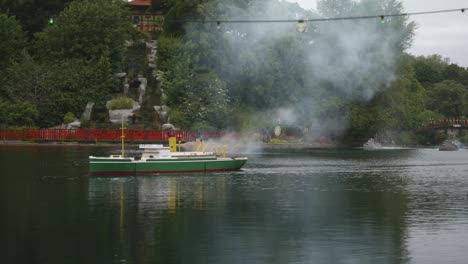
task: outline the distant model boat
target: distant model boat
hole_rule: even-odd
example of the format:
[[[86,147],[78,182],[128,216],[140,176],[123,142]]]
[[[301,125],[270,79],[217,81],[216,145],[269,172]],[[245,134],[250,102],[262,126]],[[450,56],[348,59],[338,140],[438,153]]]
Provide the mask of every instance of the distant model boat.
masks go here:
[[[449,140],[445,140],[439,147],[439,151],[454,151],[458,150],[458,147],[453,141]]]
[[[247,157],[220,157],[212,152],[171,152],[169,147],[165,147],[157,144],[153,145],[140,145],[144,150],[141,157],[125,157],[122,155],[112,155],[108,157],[99,157],[89,156],[89,173],[93,175],[125,175],[148,174],[185,173],[201,173],[210,172],[233,171],[240,170],[247,161]]]
[[[372,138],[367,141],[367,142],[363,144],[363,149],[366,150],[375,150],[380,149],[382,148],[382,144],[381,144],[373,139],[374,138]]]

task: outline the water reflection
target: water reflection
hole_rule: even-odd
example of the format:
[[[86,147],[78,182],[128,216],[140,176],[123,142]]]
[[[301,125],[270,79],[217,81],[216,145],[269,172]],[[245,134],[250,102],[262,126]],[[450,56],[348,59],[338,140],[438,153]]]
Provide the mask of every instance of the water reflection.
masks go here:
[[[468,255],[464,247],[468,242],[468,150],[449,153],[429,149],[371,153],[360,150],[313,152],[301,155],[279,154],[251,156],[249,162],[243,171],[232,173],[172,175],[119,178],[90,178],[86,176],[88,150],[81,148],[61,148],[17,149],[5,152],[0,148],[3,182],[0,193],[5,197],[0,204],[2,234],[6,263],[293,263],[463,263]]]
[[[107,213],[114,226],[109,232],[119,234],[120,245],[116,246],[114,255],[118,255],[119,261],[136,261],[132,257],[138,255],[139,259],[148,261],[158,259],[163,263],[169,263],[166,261],[178,256],[177,247],[171,248],[171,252],[167,252],[167,244],[177,240],[178,235],[183,237],[182,231],[189,229],[190,221],[193,216],[193,211],[203,212],[211,208],[210,202],[214,201],[218,204],[223,204],[225,184],[225,176],[198,176],[183,176],[169,177],[165,176],[151,177],[111,178],[89,178],[88,201],[91,214],[110,208]],[[179,230],[179,225],[185,225],[184,229]],[[169,233],[168,228],[176,232]],[[138,247],[131,247],[137,243]],[[162,252],[160,256],[157,252]]]
[[[355,191],[353,185],[359,186],[370,180],[366,185],[369,190],[382,190],[380,180],[350,178],[341,182],[332,179],[333,187],[329,185],[333,175],[312,176],[308,175],[294,175],[294,179],[287,175],[270,175],[253,179],[247,174],[234,175],[163,177],[141,177],[129,179],[89,179],[89,202],[91,208],[98,208],[100,204],[111,203],[119,213],[114,213],[116,222],[134,224],[124,227],[126,234],[120,240],[130,251],[123,255],[123,259],[132,262],[132,257],[137,255],[144,260],[156,259],[163,263],[186,262],[195,263],[215,262],[228,263],[247,262],[264,263],[307,262],[313,259],[315,263],[374,263],[377,258],[387,264],[407,260],[406,244],[405,214],[407,199],[399,193],[376,192],[370,191],[363,195],[361,191]],[[307,186],[326,185],[332,189],[309,192]],[[138,244],[137,252],[132,252],[131,244]],[[338,190],[346,184],[346,192]],[[128,196],[124,205],[122,196]]]

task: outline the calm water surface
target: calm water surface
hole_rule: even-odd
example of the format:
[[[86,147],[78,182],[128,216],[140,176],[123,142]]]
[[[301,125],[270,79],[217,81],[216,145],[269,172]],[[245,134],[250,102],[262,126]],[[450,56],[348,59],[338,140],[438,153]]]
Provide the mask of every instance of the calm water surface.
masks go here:
[[[468,263],[468,150],[453,152],[440,152],[436,149],[392,150],[369,152],[354,150],[319,151],[303,154],[253,154],[242,172],[229,173],[111,178],[87,177],[87,156],[92,155],[106,155],[112,152],[110,148],[78,146],[0,146],[1,183],[0,232],[1,249],[0,263],[240,263],[423,263]]]

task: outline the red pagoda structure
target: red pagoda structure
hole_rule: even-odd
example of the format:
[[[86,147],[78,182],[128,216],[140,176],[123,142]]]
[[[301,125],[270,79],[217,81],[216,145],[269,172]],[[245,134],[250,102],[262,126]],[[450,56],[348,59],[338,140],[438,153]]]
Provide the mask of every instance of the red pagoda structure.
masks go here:
[[[131,20],[133,24],[139,31],[152,32],[162,31],[162,27],[164,18],[161,12],[156,11],[152,10],[151,5],[151,0],[133,0],[129,2],[131,13]]]

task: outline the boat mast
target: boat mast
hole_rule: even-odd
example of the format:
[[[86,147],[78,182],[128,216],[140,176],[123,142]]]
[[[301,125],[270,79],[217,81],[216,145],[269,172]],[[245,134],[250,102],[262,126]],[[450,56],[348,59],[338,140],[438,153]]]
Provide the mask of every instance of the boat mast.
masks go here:
[[[121,155],[123,159],[124,157],[125,152],[124,149],[124,137],[125,139],[124,130],[124,122],[123,113],[121,116],[121,129],[122,133],[121,138],[121,148],[122,146]]]

